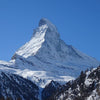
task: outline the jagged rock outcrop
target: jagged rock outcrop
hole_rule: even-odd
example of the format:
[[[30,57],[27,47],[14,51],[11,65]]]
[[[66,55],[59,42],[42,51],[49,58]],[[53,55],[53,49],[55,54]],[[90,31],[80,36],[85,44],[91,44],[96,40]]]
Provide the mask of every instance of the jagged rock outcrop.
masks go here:
[[[54,81],[52,81],[43,89],[42,94],[42,100],[52,100],[53,95],[57,92],[57,89],[58,91],[61,86],[60,84]]]

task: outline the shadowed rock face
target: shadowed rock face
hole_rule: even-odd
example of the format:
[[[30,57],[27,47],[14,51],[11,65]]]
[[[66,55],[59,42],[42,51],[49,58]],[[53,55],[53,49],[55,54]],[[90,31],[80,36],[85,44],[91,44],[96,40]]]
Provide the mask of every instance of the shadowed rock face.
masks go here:
[[[14,100],[18,99],[23,100],[38,100],[39,89],[38,88],[35,84],[30,81],[19,76],[18,75],[10,74],[2,72],[0,74],[0,98],[3,98],[3,96],[6,100],[6,98],[10,98],[10,100]]]
[[[53,95],[57,92],[57,89],[58,91],[61,86],[60,84],[54,81],[52,81],[43,89],[42,94],[42,100],[52,100]]]
[[[57,29],[55,25],[51,23],[48,19],[44,18],[43,18],[41,19],[40,19],[39,23],[39,27],[43,25],[47,25],[48,27],[53,29],[53,31],[57,31]]]
[[[40,18],[39,25],[40,26],[50,23],[48,24],[50,24],[52,23],[47,20],[48,19],[43,18],[41,20]]]

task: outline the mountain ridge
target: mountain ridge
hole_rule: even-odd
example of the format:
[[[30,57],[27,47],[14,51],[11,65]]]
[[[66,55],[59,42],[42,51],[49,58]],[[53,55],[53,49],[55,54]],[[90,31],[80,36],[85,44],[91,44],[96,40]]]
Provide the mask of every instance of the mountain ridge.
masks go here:
[[[92,66],[95,67],[99,65],[100,63],[100,62],[93,58],[81,52],[72,46],[67,44],[62,40],[60,39],[60,35],[55,25],[54,25],[48,20],[44,18],[42,19],[41,19],[39,23],[39,27],[36,28],[33,33],[31,40],[24,45],[16,51],[12,58],[10,62],[5,62],[1,61],[0,64],[0,70],[10,72],[19,75],[32,81],[36,83],[40,87],[44,88],[51,80],[57,81],[62,84],[70,80],[74,79],[80,74],[81,70],[84,70]]]
[[[23,82],[23,79],[24,81],[26,85],[26,81],[30,80],[31,81],[34,83],[34,86],[38,87],[36,92],[36,100],[38,99],[41,100],[42,98],[48,100],[49,97],[53,95],[54,96],[56,92],[59,88],[61,89],[63,85],[67,82],[71,80],[75,80],[75,79],[80,73],[83,69],[83,71],[93,66],[93,67],[97,67],[100,63],[100,62],[93,58],[81,52],[72,46],[67,44],[62,40],[60,39],[60,35],[55,25],[54,25],[48,20],[44,18],[42,19],[41,19],[39,23],[39,27],[36,28],[33,33],[31,40],[24,45],[16,51],[12,58],[9,62],[4,61],[0,61],[0,73],[4,72],[3,73],[5,74],[0,74],[1,77],[5,76],[4,80],[6,80],[7,74],[9,78],[15,77],[15,79],[11,80],[13,81],[16,83],[17,83],[16,78],[16,77],[20,77],[21,80],[18,81]],[[5,81],[1,80],[1,84]],[[5,88],[7,84],[6,85],[6,82],[4,86]],[[28,85],[27,83],[27,87],[25,87],[27,90]],[[11,87],[11,92],[13,92],[12,88]],[[25,96],[29,97],[28,96],[27,93]],[[7,82],[11,82],[12,81],[10,80]],[[66,89],[65,86],[63,91]],[[5,91],[7,90],[4,88],[4,92]],[[11,84],[13,88],[13,84]],[[21,88],[22,90],[23,92],[23,88]],[[24,95],[22,91],[23,97]],[[59,98],[60,96],[56,97]],[[19,85],[18,84],[14,84],[17,85]],[[3,93],[2,90],[1,93]],[[29,93],[31,93],[30,90]],[[51,92],[53,91],[54,93]]]
[[[42,18],[39,22],[39,27],[36,28],[33,33],[31,40],[24,45],[18,50],[17,50],[13,56],[11,61],[10,62],[5,64],[5,65],[10,66],[12,67],[14,71],[13,71],[16,75],[16,73],[26,78],[28,78],[34,81],[34,78],[31,78],[37,75],[37,78],[48,81],[45,83],[47,83],[51,80],[53,80],[61,82],[65,81],[65,82],[78,76],[81,70],[84,70],[91,66],[95,67],[99,65],[100,62],[93,58],[88,56],[85,54],[81,52],[72,46],[67,44],[62,40],[60,39],[60,35],[55,25],[54,25],[48,20],[46,18]],[[28,75],[29,74],[25,75],[24,73],[29,73],[26,71],[28,71],[32,74]],[[40,73],[40,75],[37,74]],[[18,70],[15,70],[16,69]]]
[[[81,67],[85,66],[89,67],[94,66],[95,68],[95,63],[97,67],[99,62],[95,59],[86,55],[86,54],[81,53],[80,51],[76,49],[72,46],[71,45],[67,45],[64,41],[60,39],[60,37],[59,33],[58,33],[56,28],[51,22],[44,18],[42,18],[39,23],[39,27],[33,32],[33,35],[30,41],[28,42],[17,51],[14,56],[19,55],[17,56],[21,56],[21,57],[26,59],[28,61],[32,63],[34,63],[35,67],[36,66],[42,67],[39,65],[40,64],[43,66],[52,66],[50,67],[55,66],[63,66],[63,68],[69,66],[68,68],[75,69],[76,65],[79,66],[83,66]],[[38,62],[35,64],[35,61]],[[43,67],[45,69],[46,71],[45,67]],[[37,63],[39,63],[38,65]],[[13,58],[14,60],[14,57]],[[75,67],[72,67],[73,66]]]

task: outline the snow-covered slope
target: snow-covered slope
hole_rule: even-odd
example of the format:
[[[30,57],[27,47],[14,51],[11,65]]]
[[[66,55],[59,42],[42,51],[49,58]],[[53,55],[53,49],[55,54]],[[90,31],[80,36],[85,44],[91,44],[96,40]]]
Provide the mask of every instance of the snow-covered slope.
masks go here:
[[[20,68],[25,70],[26,69],[32,72],[33,74],[31,75],[37,75],[35,76],[41,77],[47,80],[48,79],[52,79],[57,80],[61,79],[67,81],[67,77],[65,76],[72,76],[76,77],[81,72],[79,71],[84,70],[89,67],[95,67],[99,65],[99,62],[95,59],[86,55],[87,54],[82,53],[73,47],[73,46],[65,44],[63,40],[60,39],[60,36],[56,28],[51,22],[44,18],[42,19],[41,19],[39,23],[39,27],[36,29],[35,29],[32,37],[30,41],[28,42],[17,51],[12,58],[13,62],[14,61],[16,68]]]
[[[82,69],[83,71],[89,67],[97,67],[99,64],[99,62],[95,59],[91,57],[86,55],[87,54],[82,53],[73,47],[73,46],[65,44],[65,42],[64,41],[60,39],[60,36],[58,32],[56,27],[51,22],[44,18],[42,19],[41,19],[39,23],[39,27],[36,29],[35,29],[32,37],[31,40],[24,45],[18,50],[17,50],[9,63],[1,61],[0,64],[1,67],[0,68],[1,70],[10,71],[15,74],[17,74],[24,77],[25,78],[27,78],[39,85],[37,86],[43,87],[47,84],[52,80],[62,82],[60,83],[68,81],[71,79],[75,79],[72,77],[77,77]]]

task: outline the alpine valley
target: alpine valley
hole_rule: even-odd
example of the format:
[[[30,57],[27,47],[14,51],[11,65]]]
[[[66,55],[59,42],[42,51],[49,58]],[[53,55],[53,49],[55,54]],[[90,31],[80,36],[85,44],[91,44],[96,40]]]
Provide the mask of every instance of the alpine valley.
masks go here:
[[[60,39],[60,35],[58,32],[56,27],[50,21],[45,18],[42,18],[39,22],[39,26],[34,31],[31,40],[24,45],[16,51],[9,62],[4,61],[0,61],[0,100],[100,100],[100,86],[99,88],[100,82],[100,62],[96,60],[96,59],[85,54],[81,52],[75,48],[71,45],[66,44],[63,40]],[[91,68],[92,67],[94,68],[90,70],[86,70]]]

